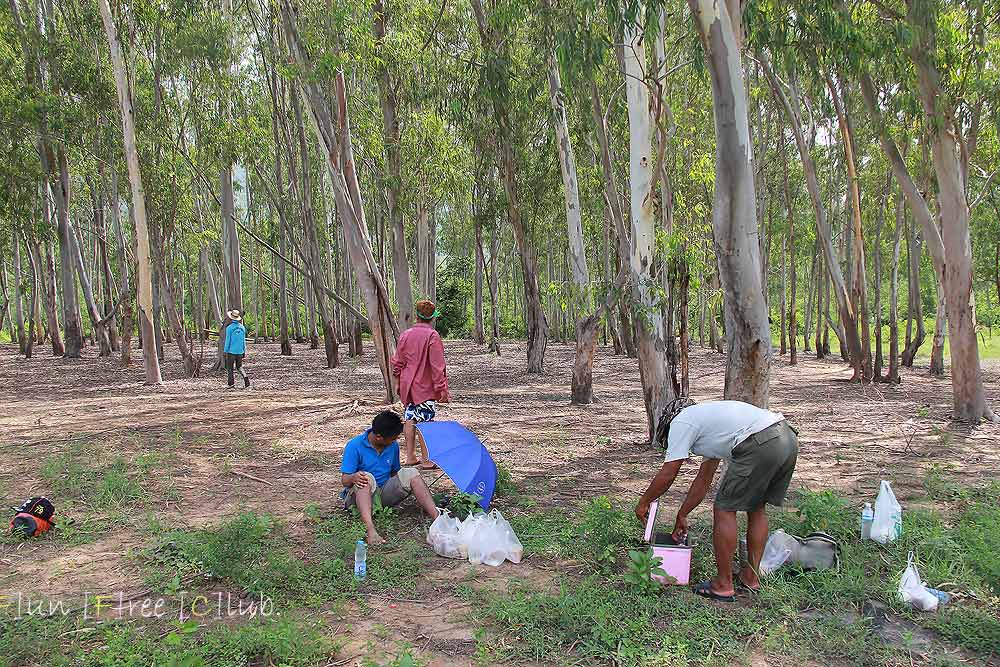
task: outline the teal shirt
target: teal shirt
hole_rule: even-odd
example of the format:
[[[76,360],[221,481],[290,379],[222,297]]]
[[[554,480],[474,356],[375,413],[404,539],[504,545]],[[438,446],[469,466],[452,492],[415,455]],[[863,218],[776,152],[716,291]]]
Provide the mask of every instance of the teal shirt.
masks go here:
[[[233,321],[226,329],[224,353],[233,354],[245,354],[246,348],[246,327],[240,322]]]

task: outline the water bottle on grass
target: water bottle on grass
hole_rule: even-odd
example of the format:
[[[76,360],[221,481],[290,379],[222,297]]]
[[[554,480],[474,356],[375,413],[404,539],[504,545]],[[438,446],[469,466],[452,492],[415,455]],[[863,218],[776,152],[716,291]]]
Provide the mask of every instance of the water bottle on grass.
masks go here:
[[[874,519],[874,512],[871,503],[865,503],[861,517],[861,540],[871,540],[871,530]]]
[[[367,571],[367,547],[364,540],[358,540],[356,545],[354,563],[354,576],[356,580],[360,581],[365,579]]]

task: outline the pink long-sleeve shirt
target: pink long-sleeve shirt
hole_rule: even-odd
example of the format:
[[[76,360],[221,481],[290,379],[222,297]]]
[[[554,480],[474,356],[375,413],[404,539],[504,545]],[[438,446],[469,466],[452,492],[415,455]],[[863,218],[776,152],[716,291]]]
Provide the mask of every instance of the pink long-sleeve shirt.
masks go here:
[[[448,386],[443,344],[439,334],[430,324],[419,322],[401,334],[395,354],[390,358],[394,375],[399,378],[399,388],[400,398],[404,406],[411,404],[416,405],[429,400],[440,400],[448,396]]]

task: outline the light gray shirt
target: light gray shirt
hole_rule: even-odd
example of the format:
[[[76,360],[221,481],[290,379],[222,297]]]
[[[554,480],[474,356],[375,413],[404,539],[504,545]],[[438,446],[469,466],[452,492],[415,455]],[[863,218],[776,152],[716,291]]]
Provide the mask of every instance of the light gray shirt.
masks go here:
[[[783,420],[783,415],[740,401],[723,400],[696,404],[683,409],[671,422],[668,434],[665,462],[685,459],[694,454],[710,459],[730,459],[734,448],[747,438]]]

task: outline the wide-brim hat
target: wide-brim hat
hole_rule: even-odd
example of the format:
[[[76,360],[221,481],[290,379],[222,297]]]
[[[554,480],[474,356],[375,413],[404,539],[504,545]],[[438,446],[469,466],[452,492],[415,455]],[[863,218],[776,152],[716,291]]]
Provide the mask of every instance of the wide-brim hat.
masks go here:
[[[420,300],[415,305],[415,312],[418,318],[422,320],[429,321],[434,319],[440,316],[440,312],[432,301],[428,300]]]
[[[226,312],[228,318],[234,321],[241,321],[241,314],[238,309],[234,309]]]

